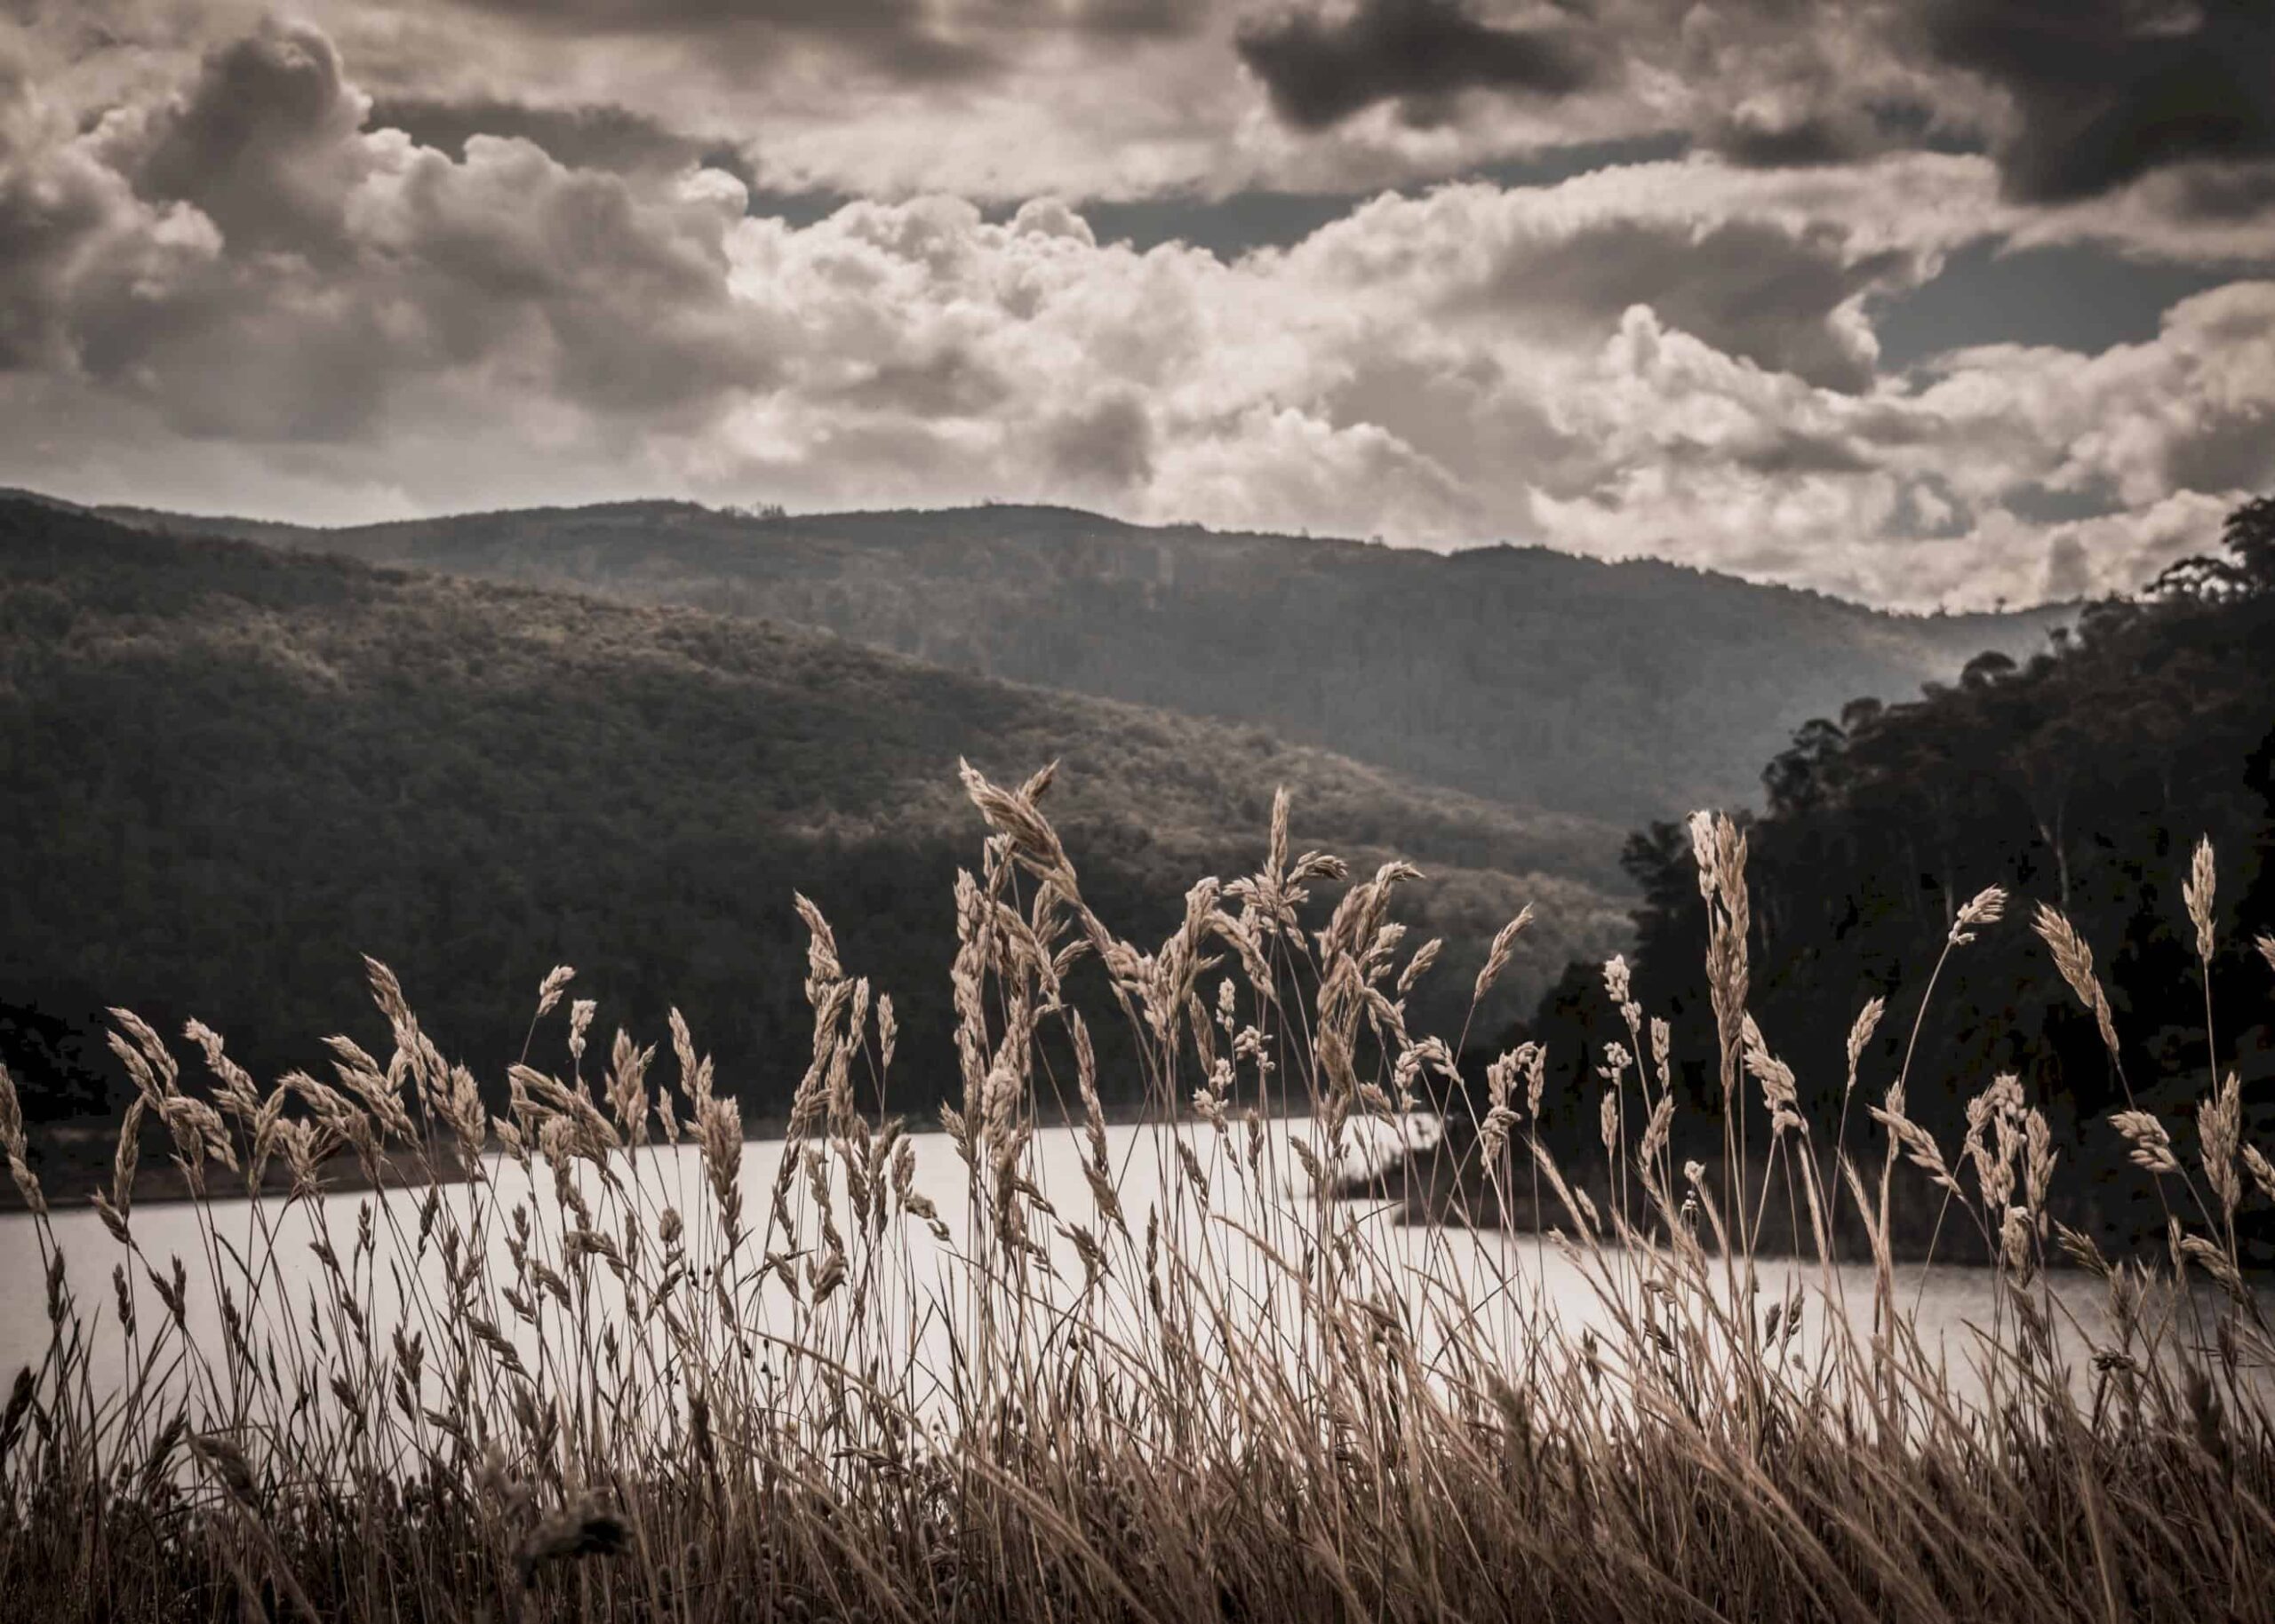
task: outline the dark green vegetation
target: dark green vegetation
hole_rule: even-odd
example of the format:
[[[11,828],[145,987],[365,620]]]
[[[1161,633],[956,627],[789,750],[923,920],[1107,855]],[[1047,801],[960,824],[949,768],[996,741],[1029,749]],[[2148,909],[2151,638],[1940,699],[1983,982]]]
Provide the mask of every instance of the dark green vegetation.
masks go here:
[[[952,668],[1241,722],[1482,797],[1629,823],[1753,800],[1752,771],[1800,723],[1861,693],[1901,700],[1989,647],[2024,658],[2071,612],[2059,608],[2010,616],[1893,617],[1831,599],[1646,561],[1609,566],[1537,548],[1492,547],[1448,557],[1345,541],[1137,527],[1069,509],[1021,507],[754,518],[673,502],[489,513],[331,531],[124,513],[128,521],[187,524],[390,563],[810,625]]]
[[[953,878],[974,824],[955,780],[958,757],[1013,779],[1055,758],[1065,764],[1051,800],[1098,901],[1158,937],[1177,923],[1191,877],[1252,866],[1277,784],[1294,792],[1297,837],[1370,865],[1394,852],[1426,866],[1420,924],[1448,937],[1446,994],[1475,968],[1494,930],[1528,899],[1542,906],[1499,1019],[1526,1006],[1569,955],[1608,951],[1624,936],[1610,832],[1575,817],[1522,815],[1237,728],[947,673],[801,629],[417,575],[223,541],[172,539],[20,499],[0,506],[0,1058],[15,1068],[35,1116],[103,1110],[124,1086],[99,1038],[100,1008],[125,1003],[173,1032],[196,1014],[259,1072],[314,1062],[361,981],[363,951],[401,965],[440,1042],[492,1079],[522,1047],[526,991],[556,961],[576,964],[603,1023],[654,1032],[675,1001],[718,1053],[722,1078],[756,1119],[779,1113],[808,1057],[794,887],[843,920],[848,951],[898,1004],[906,1055],[895,1110],[927,1111],[954,1072],[946,1039]]]
[[[1770,1046],[1794,1066],[1809,1114],[1824,1121],[1840,1114],[1851,1021],[1870,998],[1887,997],[1888,1011],[1862,1063],[1871,1098],[1898,1067],[1958,910],[1986,886],[2007,888],[2020,912],[2049,904],[2071,917],[2107,980],[2123,1064],[2112,1065],[2093,1019],[2064,989],[2038,937],[2014,919],[1954,954],[1942,974],[1918,1041],[1936,1071],[1912,1084],[1912,1114],[1942,1134],[1959,1130],[1960,1101],[1996,1072],[2015,1071],[2046,1108],[2066,1155],[2081,1159],[2120,1206],[2129,1177],[2098,1118],[2134,1100],[2159,1112],[2203,1092],[2209,1078],[2207,990],[2190,977],[2198,945],[2181,904],[2197,836],[2209,836],[2225,866],[2211,1003],[2238,1012],[2209,1033],[2220,1071],[2236,1070],[2254,1116],[2268,1113],[2275,1079],[2275,1028],[2253,938],[2275,928],[2275,499],[2260,499],[2231,517],[2222,554],[2175,566],[2136,600],[2098,603],[2052,649],[2021,664],[1987,654],[1911,704],[1858,703],[1803,727],[1764,773],[1767,810],[1746,824],[1752,855],[1752,1007]],[[1643,896],[1631,959],[1636,997],[1673,1018],[1677,1052],[1711,1055],[1713,1019],[1697,950],[1706,925],[1688,832],[1661,822],[1630,840],[1624,862]],[[1580,1079],[1608,1040],[1630,1041],[1592,965],[1573,965],[1534,1024],[1563,1077]],[[1694,1101],[1719,1091],[1713,1065],[1694,1063],[1686,1077]],[[1851,1129],[1867,1130],[1861,1100],[1848,1115]]]

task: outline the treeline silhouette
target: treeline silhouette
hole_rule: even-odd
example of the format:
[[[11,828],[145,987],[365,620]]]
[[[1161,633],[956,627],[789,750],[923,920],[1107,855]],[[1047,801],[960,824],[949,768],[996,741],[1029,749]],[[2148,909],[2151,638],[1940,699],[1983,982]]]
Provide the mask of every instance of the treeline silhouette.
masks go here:
[[[1750,848],[1752,1007],[1768,1043],[1800,1076],[1803,1114],[1821,1125],[1841,1117],[1852,1022],[1870,998],[1888,999],[1846,1118],[1852,1145],[1883,1142],[1869,1118],[1920,1026],[1909,1111],[1952,1145],[1965,1128],[1964,1103],[2000,1072],[2016,1072],[2048,1114],[2066,1156],[2086,1162],[2121,1206],[2140,1177],[2114,1158],[2123,1144],[2099,1118],[2127,1101],[2169,1117],[2206,1092],[2213,1064],[2239,1072],[2247,1113],[2261,1115],[2275,1073],[2275,983],[2253,939],[2275,926],[2275,498],[2256,499],[2228,518],[2220,552],[2176,563],[2138,595],[2096,603],[2026,662],[1987,653],[1910,704],[1864,699],[1803,727],[1763,773],[1764,810],[1744,819]],[[1629,961],[1636,1000],[1671,1021],[1679,1088],[1718,1121],[1720,1087],[1703,954],[1708,929],[1688,830],[1662,821],[1631,837],[1623,860],[1641,896]],[[1601,965],[1576,962],[1507,1041],[1543,1039],[1569,1106],[1558,1136],[1569,1145],[1592,1135],[1604,1044],[1632,1041],[1605,991]],[[2030,921],[2037,904],[2057,907],[2077,925],[2110,989],[2124,1067],[2112,1065],[2091,1015],[2070,995]],[[2210,1002],[2226,1019],[2207,1039],[2206,991],[2182,892],[2198,837],[2208,836],[2218,856],[2218,940]],[[2006,919],[1952,954],[1921,1018],[1921,1001],[1960,908],[1993,884],[2010,892]]]

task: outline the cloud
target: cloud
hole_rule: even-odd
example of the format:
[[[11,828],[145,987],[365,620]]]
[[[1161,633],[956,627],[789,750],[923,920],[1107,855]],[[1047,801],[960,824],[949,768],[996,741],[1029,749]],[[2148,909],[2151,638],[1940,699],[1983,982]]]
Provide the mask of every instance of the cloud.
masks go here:
[[[621,164],[686,138],[744,155],[734,172],[756,189],[900,196],[941,189],[1008,205],[1036,195],[1133,202],[1183,193],[1213,200],[1249,190],[1352,193],[1421,185],[1565,148],[1673,136],[1756,168],[1846,167],[1900,152],[1992,152],[2011,203],[2144,203],[2169,214],[2266,219],[2275,163],[2275,12],[2238,0],[296,0],[295,10],[339,44],[388,120],[454,153],[473,132],[525,135],[572,164]],[[37,0],[20,10],[98,100],[140,105],[151,72],[244,29],[259,0]]]
[[[1933,0],[1916,19],[1927,49],[1936,61],[1984,80],[2007,102],[1997,151],[2012,195],[2032,201],[2057,201],[2104,193],[2158,168],[2197,160],[2275,156],[2275,9],[2232,0]]]
[[[1360,298],[1375,280],[1394,276],[1401,291],[1427,289],[1432,313],[1466,324],[1529,333],[1542,346],[1597,342],[1631,306],[1642,305],[1724,351],[1831,388],[1860,391],[1873,380],[1876,345],[1864,305],[1869,296],[1907,289],[1932,275],[1944,256],[1980,233],[1989,180],[1979,161],[1925,157],[1893,162],[1867,177],[1761,174],[1705,160],[1623,166],[1545,188],[1445,187],[1419,200],[1383,199],[1318,232],[1289,257]]]
[[[1141,520],[1364,534],[1439,547],[1508,537],[1614,557],[1646,552],[1893,602],[1976,601],[2135,584],[2177,549],[2201,549],[2239,493],[2275,483],[2275,283],[2242,277],[2178,300],[2127,342],[2083,350],[2002,343],[1923,354],[1901,376],[1879,368],[1874,312],[1991,235],[2117,234],[2131,252],[2251,240],[2255,220],[2189,223],[2140,199],[2042,210],[2005,199],[1990,155],[1889,152],[1866,163],[1747,167],[1709,154],[1600,168],[1541,185],[1462,184],[1366,200],[1289,245],[1235,256],[1109,240],[1072,200],[1042,196],[1008,212],[949,195],[858,200],[802,224],[752,211],[746,184],[693,155],[670,123],[582,112],[577,97],[452,131],[449,108],[388,123],[324,32],[272,22],[212,44],[139,100],[92,111],[54,93],[52,76],[0,71],[0,478],[78,495],[338,520],[652,493],[827,507],[1012,499],[1078,502]]]
[[[1680,85],[1680,115],[1704,145],[1738,163],[1768,169],[1853,163],[1883,153],[1951,144],[1938,88],[1888,37],[1881,8],[1856,3],[1796,7],[1790,0],[1725,0],[1720,4],[1684,8],[1632,6],[1620,14],[1624,47]]]
[[[1355,10],[1337,20],[1304,12],[1243,30],[1237,42],[1241,58],[1265,84],[1280,115],[1301,128],[1323,129],[1380,102],[1397,101],[1411,121],[1429,122],[1445,100],[1465,91],[1481,90],[1559,98],[1596,84],[1606,68],[1589,36],[1566,21],[1513,27],[1491,25],[1470,15],[1460,0],[1361,0]]]
[[[2183,300],[2168,312],[2156,338],[2087,356],[2072,351],[1990,346],[1947,356],[1931,380],[1916,386],[1886,381],[1863,399],[1809,391],[1715,353],[1639,314],[1606,348],[1592,385],[1569,397],[1568,427],[1607,450],[1618,471],[1607,490],[1543,509],[1548,528],[1596,551],[1665,526],[1654,549],[1780,578],[1806,580],[1881,601],[1988,602],[1994,595],[2024,600],[2042,590],[2047,548],[2067,538],[2061,579],[2069,596],[2082,568],[2095,592],[2132,589],[2171,559],[2207,545],[2222,513],[2275,478],[2275,283],[2239,283]],[[1784,426],[1846,448],[1871,470],[1758,479],[1745,450]],[[2113,510],[2064,522],[2036,522],[2010,494],[2020,481],[2117,504]],[[1694,442],[1718,454],[1688,467],[1671,450]]]
[[[1788,0],[1597,0],[1587,7],[1534,8],[1505,21],[1469,10],[1468,0],[1359,0],[1348,10],[1306,10],[1245,27],[1237,47],[1282,120],[1302,131],[1336,128],[1369,107],[1393,102],[1409,122],[1459,121],[1477,130],[1509,124],[1505,107],[1453,100],[1463,91],[1497,90],[1556,103],[1585,92],[1598,117],[1630,134],[1671,123],[1735,162],[1768,168],[1843,164],[1904,150],[1991,150],[2011,200],[2052,204],[2108,195],[2152,175],[2178,171],[2194,207],[2261,211],[2275,156],[2275,9],[2231,0],[1926,0],[1915,6],[1854,0],[1803,6]]]
[[[1994,350],[1965,353],[1952,362],[1955,379],[1997,365],[2019,404],[2064,441],[2065,453],[2057,483],[2071,487],[2100,478],[2129,506],[2148,506],[2175,490],[2236,493],[2275,486],[2275,282],[2240,282],[2194,296],[2168,310],[2154,342],[2119,346],[2082,361],[2064,352],[2035,352],[2016,358]]]
[[[1873,375],[1874,348],[1869,329],[1853,310],[1853,300],[1883,281],[1897,281],[1904,267],[1894,253],[1854,255],[1839,227],[1792,231],[1760,222],[1736,219],[1695,230],[1648,220],[1606,221],[1515,256],[1499,268],[1491,293],[1539,318],[1603,322],[1640,303],[1650,304],[1672,323],[1727,352],[1825,386],[1855,391],[1868,386]],[[1665,267],[1679,261],[1684,268],[1680,278],[1667,276]]]
[[[1114,499],[1146,485],[1154,474],[1154,439],[1152,421],[1143,397],[1132,390],[1116,388],[1103,394],[1093,403],[1075,409],[1049,426],[1042,443],[1050,478],[1063,490],[1094,499]]]
[[[417,144],[463,157],[468,139],[480,135],[527,139],[568,167],[635,173],[706,167],[719,169],[754,189],[757,175],[735,139],[690,135],[624,107],[606,103],[552,106],[488,98],[460,101],[403,96],[372,104],[366,121],[371,128],[402,130]]]
[[[0,213],[23,211],[33,254],[12,257],[11,349],[89,387],[138,402],[180,435],[298,443],[385,433],[385,418],[437,389],[546,396],[552,407],[609,413],[683,411],[730,381],[742,387],[765,379],[764,335],[728,294],[726,236],[745,215],[742,187],[714,170],[639,179],[564,166],[527,141],[475,136],[459,161],[390,131],[363,129],[367,107],[326,36],[307,27],[273,23],[211,50],[184,88],[151,110],[116,112],[84,132],[36,113],[28,88],[17,88],[15,121],[42,132],[12,154],[0,181]]]
[[[585,36],[643,36],[700,41],[706,50],[743,60],[761,59],[790,44],[822,44],[891,75],[918,80],[954,80],[985,73],[994,66],[994,56],[981,43],[952,37],[937,28],[925,0],[460,0],[461,4],[510,18],[539,29]]]
[[[2091,566],[2083,542],[2075,535],[2060,535],[2049,543],[2042,591],[2047,601],[2057,602],[2077,601],[2090,595],[2093,585]]]
[[[104,140],[112,159],[145,198],[192,204],[239,245],[308,244],[336,230],[340,197],[359,180],[365,158],[355,139],[370,104],[347,82],[339,55],[328,37],[310,27],[269,21],[255,32],[209,52],[195,81],[151,115],[119,119]]]
[[[821,79],[838,91],[848,70],[877,86],[956,91],[1015,75],[1023,62],[1067,43],[1099,53],[1188,36],[1204,25],[1214,9],[1209,0],[1073,0],[1041,5],[1024,0],[413,0],[407,11],[454,11],[464,22],[478,12],[525,36],[620,42],[662,48],[689,69],[722,68],[776,89],[794,82],[803,90]]]

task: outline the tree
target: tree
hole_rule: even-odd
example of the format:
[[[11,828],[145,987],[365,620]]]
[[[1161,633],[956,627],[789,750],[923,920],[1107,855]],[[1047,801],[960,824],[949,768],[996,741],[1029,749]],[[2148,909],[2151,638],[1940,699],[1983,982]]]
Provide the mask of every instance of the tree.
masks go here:
[[[1990,687],[2001,678],[2010,675],[2017,669],[2016,662],[2001,651],[1989,650],[1974,657],[1963,668],[1960,678],[1961,687],[1971,691]]]
[[[2248,591],[2245,571],[2231,561],[2206,554],[2196,554],[2178,560],[2164,568],[2145,588],[2145,595],[2158,601],[2217,601]]]
[[[1848,740],[1846,732],[1833,722],[1821,718],[1806,722],[1793,734],[1792,746],[1772,760],[1762,775],[1770,809],[1783,813],[1803,812],[1821,803]]]
[[[1958,906],[1987,885],[2007,888],[2011,923],[1953,956],[1937,984],[1920,1052],[1938,1056],[1936,1074],[1916,1073],[1912,1111],[1938,1129],[1956,1125],[1966,1095],[2000,1070],[2022,1073],[2065,1114],[2088,1118],[2121,1097],[2096,1030],[2051,970],[2026,919],[2038,902],[2062,907],[2097,951],[2134,1081],[2180,1074],[2173,1057],[2203,1052],[2203,992],[2180,895],[2199,832],[2214,841],[2223,883],[2222,946],[2214,980],[2261,991],[2265,970],[2251,943],[2275,927],[2275,696],[2261,651],[2275,645],[2275,502],[2241,508],[2227,527],[2230,559],[2167,579],[2185,588],[2087,605],[2074,632],[2018,665],[1997,656],[1973,660],[1955,681],[1896,705],[1858,702],[1802,728],[1766,768],[1767,811],[1749,823],[1752,1011],[1778,1052],[1803,1078],[1842,1084],[1853,1012],[1869,996],[1891,1002],[1867,1075],[1892,1073]],[[1639,999],[1675,1023],[1677,1053],[1713,1041],[1698,1016],[1709,1003],[1698,952],[1706,927],[1682,829],[1660,824],[1631,840],[1622,864],[1640,896],[1632,964]],[[1577,1084],[1617,1025],[1605,1026],[1587,974],[1575,974],[1541,1009],[1538,1035],[1553,1043],[1596,1045],[1576,1062],[1552,1058]],[[2250,1087],[2260,1048],[2223,1034]]]
[[[2223,524],[2223,543],[2234,560],[2245,593],[2255,595],[2275,591],[2275,497],[2263,496],[2243,505],[2230,514]]]

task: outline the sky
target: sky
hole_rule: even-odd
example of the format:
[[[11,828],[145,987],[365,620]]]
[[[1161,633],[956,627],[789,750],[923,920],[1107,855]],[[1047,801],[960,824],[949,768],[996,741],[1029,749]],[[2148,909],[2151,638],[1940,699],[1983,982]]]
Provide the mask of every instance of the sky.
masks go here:
[[[1605,557],[1657,556],[1897,608],[1984,607],[2135,588],[2171,560],[2214,547],[2224,513],[2275,485],[2275,0],[307,0],[291,11],[228,0],[0,0],[0,481],[76,498],[327,522],[653,495],[802,510],[1053,501],[1142,521],[1364,537],[1434,548],[1514,540]]]

